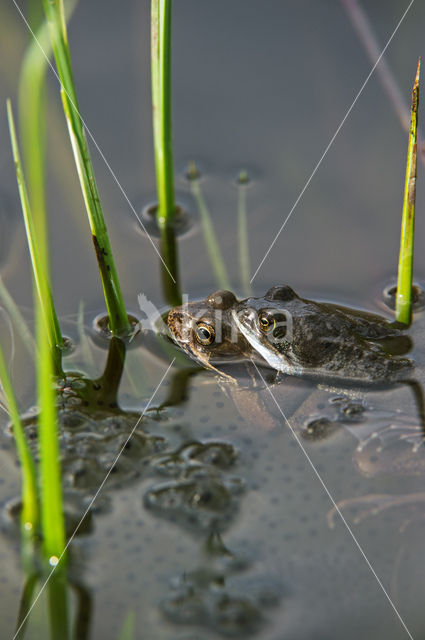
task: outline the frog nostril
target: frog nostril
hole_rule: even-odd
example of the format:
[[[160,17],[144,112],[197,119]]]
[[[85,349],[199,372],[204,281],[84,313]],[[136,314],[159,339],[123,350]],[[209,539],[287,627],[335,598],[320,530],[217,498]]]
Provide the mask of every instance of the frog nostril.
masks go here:
[[[256,317],[256,312],[252,309],[245,309],[242,314],[242,315],[241,319],[243,323],[252,327],[254,325]]]

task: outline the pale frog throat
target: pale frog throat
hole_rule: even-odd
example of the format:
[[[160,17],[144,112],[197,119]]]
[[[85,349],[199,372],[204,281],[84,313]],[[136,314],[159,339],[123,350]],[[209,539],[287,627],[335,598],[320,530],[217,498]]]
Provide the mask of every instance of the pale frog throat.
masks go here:
[[[255,333],[248,330],[240,321],[237,311],[233,309],[232,313],[232,317],[236,325],[240,331],[263,358],[273,368],[288,375],[302,375],[303,371],[303,367],[298,367],[289,362],[282,354],[276,352],[269,346],[265,346],[258,338]]]

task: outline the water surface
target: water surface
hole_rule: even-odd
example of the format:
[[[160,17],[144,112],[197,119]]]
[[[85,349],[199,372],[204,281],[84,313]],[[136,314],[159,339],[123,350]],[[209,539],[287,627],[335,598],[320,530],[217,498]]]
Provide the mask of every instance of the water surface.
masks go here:
[[[268,639],[385,637],[399,640],[407,635],[345,526],[337,518],[331,530],[327,520],[331,502],[284,420],[274,411],[277,427],[269,431],[243,417],[212,373],[204,372],[191,378],[185,403],[146,416],[140,428],[163,442],[163,449],[138,457],[128,453],[121,478],[106,488],[91,533],[76,540],[73,576],[91,596],[89,639],[118,638],[127,613],[135,612],[135,638],[185,640],[251,636]],[[327,1],[207,2],[188,0],[174,5],[173,115],[178,194],[194,216],[194,229],[179,244],[183,291],[202,298],[218,287],[206,254],[196,208],[183,172],[189,161],[196,160],[203,174],[202,185],[235,293],[241,292],[236,251],[237,190],[234,179],[242,168],[252,177],[247,196],[252,272],[256,269],[372,68],[340,3]],[[288,282],[301,295],[383,311],[378,294],[395,275],[407,139],[374,73],[253,283],[254,292],[262,295],[271,285]],[[68,30],[83,117],[137,211],[155,198],[150,108],[149,47],[149,3],[130,2],[124,8],[95,1],[78,6]],[[88,228],[61,113],[56,81],[49,75],[49,202],[55,301],[66,331],[78,345],[67,366],[98,377],[106,359],[105,349],[93,345],[93,364],[85,363],[76,324],[79,301],[84,300],[86,332],[103,304]],[[335,501],[373,494],[403,494],[422,491],[422,477],[397,476],[390,470],[367,478],[353,458],[360,437],[398,418],[413,426],[418,416],[410,391],[397,386],[391,393],[375,390],[360,399],[366,408],[361,424],[340,421],[329,439],[302,442]],[[424,554],[421,505],[385,510],[356,524],[349,508],[346,520],[414,638],[424,632],[421,602],[425,578],[418,559]],[[137,312],[137,294],[142,292],[163,310],[158,259],[147,238],[137,232],[134,216],[102,160],[93,149],[95,168],[128,309]],[[4,106],[0,108],[0,170],[1,276],[30,321],[31,280],[8,141]],[[130,378],[125,374],[119,399],[124,411],[141,412],[175,353],[156,354],[144,340],[126,356]],[[423,42],[425,7],[415,2],[387,51],[387,60],[407,100]],[[3,637],[12,637],[23,580],[16,542],[5,519],[0,544],[2,567],[0,617]],[[28,33],[11,3],[1,8],[0,97],[16,96],[19,65]],[[307,388],[312,400],[295,414],[292,399],[296,383],[275,392],[293,427],[302,429],[310,418],[337,419],[339,390]],[[383,47],[408,4],[394,1],[367,6],[368,15]],[[8,435],[2,438],[0,491],[2,507],[19,495],[19,479]],[[34,378],[27,354],[17,340],[13,372],[23,410],[34,404]],[[416,278],[424,279],[423,167],[418,168]],[[423,317],[418,313],[413,329],[416,359],[423,368]],[[208,454],[210,442],[227,446],[225,460]],[[152,404],[159,407],[171,388],[164,383]],[[168,377],[170,383],[182,365],[175,364]],[[190,507],[178,501],[189,494]],[[1,339],[11,344],[6,328]]]

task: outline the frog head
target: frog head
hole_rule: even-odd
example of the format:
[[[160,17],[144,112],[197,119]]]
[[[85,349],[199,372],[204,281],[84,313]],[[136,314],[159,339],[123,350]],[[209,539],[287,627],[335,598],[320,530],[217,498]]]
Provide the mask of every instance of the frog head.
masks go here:
[[[292,351],[293,333],[293,312],[297,303],[302,302],[293,289],[287,285],[273,287],[268,290],[263,298],[249,298],[234,306],[232,313],[234,323],[256,351],[275,369],[293,375],[300,374],[301,370]]]
[[[232,311],[238,303],[234,294],[226,290],[218,290],[208,296],[205,300],[192,302],[173,308],[168,314],[168,324],[173,340],[188,354],[204,366],[217,371],[215,365],[242,361],[253,356],[253,348],[236,326],[233,320]]]

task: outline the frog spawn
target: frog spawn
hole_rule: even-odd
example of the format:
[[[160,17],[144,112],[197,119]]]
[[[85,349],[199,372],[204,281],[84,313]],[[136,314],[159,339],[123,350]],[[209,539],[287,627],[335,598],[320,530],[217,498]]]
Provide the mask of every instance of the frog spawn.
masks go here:
[[[237,513],[245,482],[233,473],[238,461],[238,453],[234,446],[226,442],[208,441],[185,442],[176,448],[172,447],[166,426],[170,411],[148,411],[129,438],[141,415],[121,410],[117,405],[105,406],[96,402],[96,393],[101,391],[80,376],[69,375],[59,383],[58,392],[61,455],[65,484],[65,511],[67,535],[71,535],[90,502],[93,492],[110,472],[104,491],[83,522],[79,533],[86,536],[92,532],[93,516],[109,508],[108,491],[143,478],[154,478],[151,487],[143,489],[142,502],[149,511],[197,535],[226,530]],[[248,563],[223,549],[213,555],[221,559],[211,567],[210,557],[204,565],[175,578],[170,582],[170,593],[163,598],[159,608],[167,620],[215,629],[225,636],[245,637],[256,630],[262,621],[267,589],[246,589],[246,579],[238,577],[249,567]],[[30,411],[23,421],[33,452],[37,453],[37,411]],[[16,502],[8,511],[15,523],[19,522],[20,505]],[[237,586],[233,583],[234,575],[238,575]],[[268,599],[269,604],[274,604],[276,599]]]
[[[214,629],[222,635],[236,637],[245,637],[254,633],[258,628],[262,620],[261,610],[255,599],[235,593],[226,588],[226,576],[219,572],[212,570],[201,569],[186,573],[172,581],[170,596],[163,601],[161,609],[166,618],[175,623],[202,626],[210,629]]]
[[[161,474],[171,475],[175,479],[171,482],[158,484],[149,490],[144,497],[144,505],[158,514],[192,530],[209,531],[212,527],[216,530],[225,528],[237,513],[237,496],[243,492],[244,484],[241,478],[225,473],[235,464],[237,457],[236,452],[232,445],[218,442],[214,443],[192,443],[185,445],[174,453],[162,456],[153,461],[153,467]]]
[[[223,442],[194,442],[183,444],[174,451],[156,455],[150,462],[151,471],[156,475],[172,478],[169,482],[156,484],[144,494],[144,505],[148,510],[197,535],[204,534],[209,536],[204,548],[206,555],[204,564],[175,577],[170,581],[170,594],[162,600],[160,607],[165,618],[175,623],[213,629],[225,636],[244,637],[255,632],[263,620],[263,607],[276,604],[280,585],[272,590],[267,580],[268,588],[246,589],[246,579],[238,580],[238,589],[232,583],[234,578],[251,567],[248,561],[232,553],[224,547],[219,532],[223,532],[232,522],[238,510],[239,500],[244,490],[244,480],[231,472],[238,462],[238,454],[233,445]]]
[[[277,605],[282,588],[281,583],[271,579],[269,575],[263,579],[257,577],[248,579],[242,575],[252,569],[251,561],[242,555],[233,553],[225,546],[219,533],[211,533],[203,547],[204,564],[172,578],[170,582],[170,594],[161,602],[161,611],[168,620],[174,623],[194,626],[217,631],[221,636],[245,638],[257,632],[265,620],[265,609]]]
[[[78,373],[69,373],[57,382],[57,392],[60,452],[65,491],[76,491],[84,503],[87,492],[92,493],[106,480],[105,489],[120,487],[143,476],[165,474],[173,478],[172,482],[154,486],[147,491],[144,500],[146,506],[161,514],[205,530],[220,523],[221,528],[237,510],[237,496],[243,491],[243,480],[225,473],[237,460],[236,450],[228,443],[187,443],[175,451],[171,450],[167,435],[152,434],[147,430],[153,427],[156,432],[161,431],[160,422],[168,416],[154,409],[145,415],[120,409],[117,403],[117,393],[124,360],[123,344],[112,339],[104,375],[96,380],[91,380]],[[37,430],[37,410],[31,410],[22,420],[35,460],[38,455]]]
[[[136,481],[144,472],[146,460],[166,449],[168,444],[165,437],[148,433],[145,429],[147,423],[153,423],[147,417],[140,421],[140,413],[123,411],[114,403],[96,402],[102,389],[95,381],[89,380],[78,374],[68,374],[66,378],[59,380],[57,384],[59,439],[64,495],[65,524],[67,535],[73,534],[83,515],[85,520],[78,529],[78,535],[90,534],[92,527],[92,514],[106,513],[110,508],[109,491]],[[22,421],[34,459],[38,461],[38,412],[35,407],[22,416]],[[19,522],[21,501],[13,498],[6,507],[6,519],[7,527],[13,535]],[[101,494],[91,507],[92,496],[104,481],[105,485]],[[11,438],[11,426],[8,431]]]
[[[143,475],[166,475],[173,478],[172,482],[156,485],[147,491],[144,497],[145,507],[155,510],[157,514],[205,531],[212,526],[224,526],[237,512],[237,496],[243,492],[243,480],[225,473],[237,460],[236,450],[229,444],[191,442],[171,452],[166,437],[148,433],[145,427],[154,425],[157,429],[161,419],[156,412],[150,412],[142,419],[139,413],[123,411],[119,408],[87,407],[84,392],[91,381],[84,381],[79,375],[74,379],[70,376],[60,383],[58,416],[60,428],[61,465],[66,490],[77,491],[82,495],[97,490],[108,474],[106,489],[118,488],[136,480]],[[33,454],[37,460],[38,453],[37,434],[37,412],[33,410],[23,417],[23,422]]]
[[[141,472],[140,462],[156,453],[165,449],[167,445],[165,438],[147,433],[143,428],[148,419],[140,420],[140,413],[123,411],[115,405],[110,407],[88,401],[87,397],[92,391],[93,381],[70,375],[58,384],[58,420],[60,428],[59,441],[61,456],[61,464],[65,489],[88,491],[97,490],[108,473],[107,488],[117,487],[139,477]],[[34,457],[38,457],[37,430],[37,411],[30,411],[28,415],[23,416],[23,423]]]

